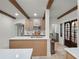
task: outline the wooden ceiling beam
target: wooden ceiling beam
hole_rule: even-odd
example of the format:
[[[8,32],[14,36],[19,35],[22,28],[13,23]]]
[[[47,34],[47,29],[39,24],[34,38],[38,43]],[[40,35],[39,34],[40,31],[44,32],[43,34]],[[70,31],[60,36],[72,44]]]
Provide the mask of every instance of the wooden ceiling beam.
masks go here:
[[[21,7],[17,2],[16,0],[8,0],[21,12],[26,18],[30,19],[30,18],[27,14]]]
[[[77,4],[76,6],[72,8],[68,11],[63,14],[56,19],[59,19],[72,12],[76,10],[77,10]]]
[[[17,18],[13,16],[1,10],[0,9],[0,13],[9,17],[13,19],[15,19]]]
[[[47,9],[50,9],[54,1],[55,0],[48,0]]]
[[[50,9],[54,1],[55,0],[48,0],[48,5],[47,3],[46,9]],[[45,12],[43,18],[44,20],[45,18]]]

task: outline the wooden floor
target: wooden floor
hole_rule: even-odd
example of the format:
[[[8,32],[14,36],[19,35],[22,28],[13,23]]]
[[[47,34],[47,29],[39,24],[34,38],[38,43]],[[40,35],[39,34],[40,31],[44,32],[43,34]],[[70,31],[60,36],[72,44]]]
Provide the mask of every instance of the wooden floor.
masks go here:
[[[62,45],[57,42],[55,44],[55,52],[56,50],[55,54],[54,54],[50,57],[44,57],[46,56],[38,57],[32,57],[32,59],[65,59],[65,51],[64,48],[66,47]]]

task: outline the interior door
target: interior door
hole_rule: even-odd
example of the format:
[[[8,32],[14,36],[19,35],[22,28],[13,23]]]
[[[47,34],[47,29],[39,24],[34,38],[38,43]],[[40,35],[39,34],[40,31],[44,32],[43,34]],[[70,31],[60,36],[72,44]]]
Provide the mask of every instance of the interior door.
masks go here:
[[[77,47],[77,21],[72,21],[71,28],[71,42],[72,46]]]
[[[77,34],[77,19],[71,21],[65,22],[64,27],[64,42],[65,40],[64,44],[69,47],[77,47],[77,36],[76,38]]]
[[[65,44],[66,46],[70,46],[71,42],[70,31],[71,33],[70,29],[71,30],[70,22],[66,22],[65,25],[65,32],[64,30],[65,34],[64,36],[65,38]]]

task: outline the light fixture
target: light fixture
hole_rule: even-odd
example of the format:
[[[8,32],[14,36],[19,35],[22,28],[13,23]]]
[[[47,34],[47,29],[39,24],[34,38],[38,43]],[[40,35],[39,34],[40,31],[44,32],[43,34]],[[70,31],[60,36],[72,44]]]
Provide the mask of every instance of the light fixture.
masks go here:
[[[15,12],[15,16],[18,16],[20,14],[16,13]]]
[[[34,16],[37,16],[37,13],[34,13]]]

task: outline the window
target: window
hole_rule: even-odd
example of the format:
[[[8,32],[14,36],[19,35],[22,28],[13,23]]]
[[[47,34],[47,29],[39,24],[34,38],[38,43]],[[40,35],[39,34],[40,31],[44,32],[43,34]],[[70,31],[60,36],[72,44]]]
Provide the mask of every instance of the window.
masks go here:
[[[60,25],[60,37],[62,37],[62,22]]]

